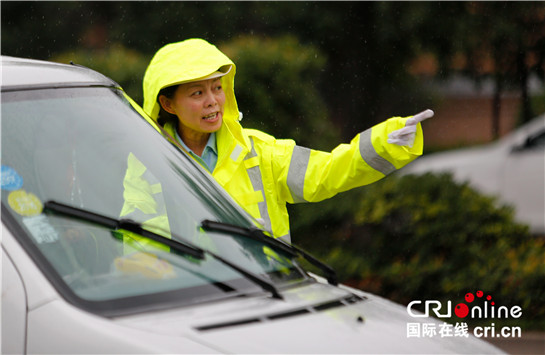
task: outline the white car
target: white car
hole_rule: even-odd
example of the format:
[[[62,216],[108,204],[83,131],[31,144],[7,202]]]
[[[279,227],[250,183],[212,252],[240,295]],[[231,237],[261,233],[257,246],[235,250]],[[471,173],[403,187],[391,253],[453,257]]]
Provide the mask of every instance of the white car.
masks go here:
[[[459,337],[408,337],[408,324],[442,324],[438,319],[427,317],[374,295],[338,284],[333,270],[296,247],[270,237],[190,158],[169,143],[139,114],[139,110],[115,83],[92,70],[76,66],[2,56],[2,119],[1,123],[2,203],[2,329],[1,346],[3,354],[33,354],[244,353],[500,353],[498,349],[471,334]],[[139,210],[125,212],[128,202],[143,201],[151,195],[156,201]],[[170,223],[168,230],[147,223],[154,211]],[[308,273],[299,263],[306,258],[322,276]],[[135,176],[128,166],[139,168]]]
[[[437,153],[421,157],[401,170],[400,174],[421,174],[430,172],[437,173],[447,172],[452,173],[454,179],[459,182],[467,182],[475,189],[487,195],[497,197],[499,203],[513,206],[515,210],[515,216],[517,220],[528,225],[532,234],[545,235],[545,113],[517,129],[496,142],[482,146],[458,149],[450,151]]]

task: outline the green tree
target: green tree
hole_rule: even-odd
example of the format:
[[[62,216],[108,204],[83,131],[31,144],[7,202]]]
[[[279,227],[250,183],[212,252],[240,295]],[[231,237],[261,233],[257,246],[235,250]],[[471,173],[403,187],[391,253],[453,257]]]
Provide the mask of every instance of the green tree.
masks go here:
[[[115,80],[125,91],[129,96],[137,102],[142,103],[143,99],[142,79],[146,68],[151,58],[142,54],[138,51],[126,48],[121,44],[117,43],[105,48],[94,50],[80,48],[74,51],[68,51],[59,53],[52,56],[49,60],[66,64],[72,62],[75,64],[82,65],[97,71]]]
[[[413,32],[419,21],[410,20],[411,6],[400,3],[364,2],[181,2],[175,1],[146,2],[2,2],[2,50],[4,54],[43,59],[48,59],[57,53],[84,47],[92,53],[117,43],[151,57],[162,45],[192,37],[200,37],[217,44],[233,40],[241,33],[264,37],[295,36],[305,45],[311,45],[319,49],[326,60],[325,66],[313,78],[330,113],[329,117],[340,130],[345,140],[376,123],[392,115],[409,114],[428,105],[422,104],[414,82],[406,73],[405,66],[413,59],[415,38],[404,34]]]
[[[487,76],[491,76],[495,84],[492,106],[492,137],[499,137],[500,97],[507,88],[518,88],[522,101],[522,122],[526,122],[534,117],[528,89],[530,74],[534,74],[545,82],[545,2],[467,2],[451,3],[437,2],[428,4],[427,15],[422,23],[421,32],[417,34],[424,48],[431,50],[438,58],[442,75],[446,76],[454,71],[453,59],[459,54],[463,55],[463,65],[458,70],[478,83]],[[488,65],[492,66],[491,74],[485,69]]]
[[[301,44],[295,36],[285,36],[277,38],[250,36],[243,36],[219,46],[237,65],[235,88],[239,108],[244,114],[243,125],[248,128],[260,129],[278,138],[291,138],[301,145],[319,149],[331,149],[333,144],[339,141],[339,135],[336,128],[328,118],[329,113],[322,97],[316,86],[316,81],[325,64],[325,57],[317,47]]]

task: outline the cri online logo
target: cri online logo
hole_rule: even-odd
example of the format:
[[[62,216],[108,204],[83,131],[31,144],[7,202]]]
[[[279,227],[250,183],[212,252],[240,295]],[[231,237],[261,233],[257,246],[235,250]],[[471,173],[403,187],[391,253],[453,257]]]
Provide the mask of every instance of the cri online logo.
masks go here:
[[[460,318],[465,318],[469,313],[469,308],[466,304],[462,303],[460,303],[456,305],[454,309],[454,313]],[[475,300],[475,296],[471,293],[467,293],[465,296],[465,300],[467,303],[471,303]],[[482,298],[484,294],[483,291],[478,291],[477,290],[476,295],[478,298]],[[486,295],[486,300],[490,301],[492,298],[490,295]],[[496,302],[491,302],[491,305],[494,306]]]
[[[495,303],[490,295],[484,296],[483,291],[479,290],[474,294],[470,292],[465,295],[465,302],[458,303],[454,308],[454,314],[460,318],[465,318],[469,316],[476,319],[491,318],[520,318],[522,315],[522,310],[520,306],[514,306],[509,308],[505,306],[495,307]],[[432,313],[439,318],[450,318],[452,315],[452,302],[448,300],[445,308],[439,300],[428,300],[424,301],[416,300],[411,302],[407,306],[407,312],[413,317],[427,317]],[[424,313],[415,313],[413,307],[424,303]],[[483,299],[482,305],[476,305],[478,299]]]

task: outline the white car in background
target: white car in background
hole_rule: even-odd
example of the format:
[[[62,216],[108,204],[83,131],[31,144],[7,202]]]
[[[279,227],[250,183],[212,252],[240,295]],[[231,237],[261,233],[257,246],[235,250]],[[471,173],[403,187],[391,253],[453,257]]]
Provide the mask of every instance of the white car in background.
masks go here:
[[[417,319],[409,315],[407,308],[374,295],[338,284],[333,270],[294,246],[268,236],[198,164],[163,138],[143,117],[115,83],[92,70],[76,66],[2,56],[1,183],[2,254],[1,349],[3,354],[64,354],[295,353],[357,353],[498,354],[500,350],[471,334],[467,337],[407,337],[407,323],[439,325],[439,320],[421,314]],[[147,194],[155,200],[144,209],[130,212],[131,220],[119,217],[126,202],[137,200]],[[165,212],[170,224],[168,229],[149,226],[146,222],[152,211]],[[308,273],[299,263],[304,258],[316,267],[324,278]],[[128,165],[137,168],[136,180],[128,172]],[[130,251],[126,242],[137,240]],[[155,247],[143,243],[154,240]]]
[[[435,173],[447,172],[452,173],[454,179],[459,182],[468,182],[470,186],[485,194],[497,197],[499,203],[513,206],[515,210],[515,216],[518,221],[529,225],[531,233],[538,235],[545,235],[545,113],[517,129],[496,142],[486,145],[441,152],[423,156],[402,169],[400,174],[421,174],[430,172]]]

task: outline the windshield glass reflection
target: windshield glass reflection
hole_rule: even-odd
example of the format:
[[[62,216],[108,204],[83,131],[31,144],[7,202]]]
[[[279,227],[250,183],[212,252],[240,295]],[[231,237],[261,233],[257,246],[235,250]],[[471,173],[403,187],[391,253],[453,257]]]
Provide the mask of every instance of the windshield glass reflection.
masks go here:
[[[201,260],[172,251],[169,247],[124,230],[114,230],[64,216],[43,213],[43,203],[54,201],[117,219],[132,219],[147,229],[168,238],[175,236],[219,255],[256,274],[265,275],[275,283],[287,283],[304,278],[292,261],[291,257],[258,241],[232,235],[226,236],[204,231],[199,224],[204,220],[215,220],[250,228],[254,224],[249,217],[227,199],[223,191],[200,172],[200,168],[174,149],[141,118],[135,112],[119,93],[107,88],[72,88],[6,93],[2,95],[2,203],[13,219],[22,229],[70,290],[83,299],[91,301],[103,301],[126,297],[147,295],[183,289],[188,298],[230,293],[259,291],[259,287],[232,269],[207,256]]]

